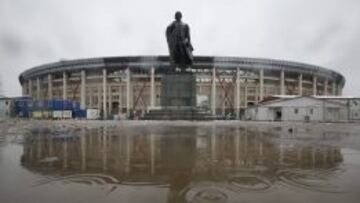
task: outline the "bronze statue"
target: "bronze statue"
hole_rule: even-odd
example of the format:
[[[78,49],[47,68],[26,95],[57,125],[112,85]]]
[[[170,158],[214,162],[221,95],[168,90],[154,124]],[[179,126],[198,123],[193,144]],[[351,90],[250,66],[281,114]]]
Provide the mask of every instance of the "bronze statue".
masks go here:
[[[181,21],[182,16],[181,12],[177,11],[175,15],[175,21],[174,21],[167,27],[166,32],[166,36],[169,49],[170,57],[173,63],[183,71],[191,65],[193,61],[193,57],[192,53],[193,49],[190,38],[190,30],[189,26]]]

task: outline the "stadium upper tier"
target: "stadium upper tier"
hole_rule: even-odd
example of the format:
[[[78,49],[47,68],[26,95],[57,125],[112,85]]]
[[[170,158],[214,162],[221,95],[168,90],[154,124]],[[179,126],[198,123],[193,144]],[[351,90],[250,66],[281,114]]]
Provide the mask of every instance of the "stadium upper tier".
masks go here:
[[[135,71],[140,70],[146,70],[155,67],[158,72],[165,71],[171,66],[169,56],[122,56],[120,57],[105,57],[82,59],[66,60],[37,66],[27,70],[20,74],[19,78],[21,83],[24,80],[42,75],[43,75],[65,71],[74,72],[82,70],[90,70],[106,68],[107,69],[123,69],[130,68]],[[193,69],[211,69],[214,67],[225,70],[231,70],[239,68],[242,70],[253,71],[262,69],[270,71],[279,71],[283,70],[289,73],[296,73],[300,74],[313,75],[319,78],[325,78],[329,80],[335,80],[337,84],[343,86],[345,82],[345,78],[340,73],[323,67],[303,63],[280,60],[257,58],[233,57],[221,57],[199,56],[194,58]]]

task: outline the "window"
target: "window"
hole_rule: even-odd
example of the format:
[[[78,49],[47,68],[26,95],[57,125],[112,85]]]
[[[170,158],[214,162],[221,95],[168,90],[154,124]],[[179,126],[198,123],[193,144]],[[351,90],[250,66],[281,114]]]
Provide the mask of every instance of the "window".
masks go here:
[[[311,115],[312,113],[313,115],[314,111],[311,107],[310,112]]]
[[[298,108],[295,108],[294,111],[295,114],[298,114]]]

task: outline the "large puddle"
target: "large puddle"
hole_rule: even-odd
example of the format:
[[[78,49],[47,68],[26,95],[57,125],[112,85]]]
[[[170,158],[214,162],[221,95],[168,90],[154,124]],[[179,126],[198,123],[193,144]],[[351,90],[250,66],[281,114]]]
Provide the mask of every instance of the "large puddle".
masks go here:
[[[192,202],[275,202],[360,202],[360,141],[359,134],[352,132],[348,133],[298,127],[241,127],[230,125],[174,125],[167,124],[87,128],[78,128],[56,131],[46,128],[33,128],[23,134],[13,135],[0,135],[0,202]]]

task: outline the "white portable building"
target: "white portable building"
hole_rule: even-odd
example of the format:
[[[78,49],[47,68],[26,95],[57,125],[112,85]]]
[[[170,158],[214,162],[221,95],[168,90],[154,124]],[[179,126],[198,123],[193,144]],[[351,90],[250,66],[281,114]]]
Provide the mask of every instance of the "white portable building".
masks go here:
[[[328,101],[315,98],[311,97],[293,97],[295,98],[283,99],[279,99],[262,103],[256,106],[247,108],[245,112],[246,120],[265,121],[307,121],[330,122],[344,122],[348,121],[348,110],[347,106],[341,103]]]

